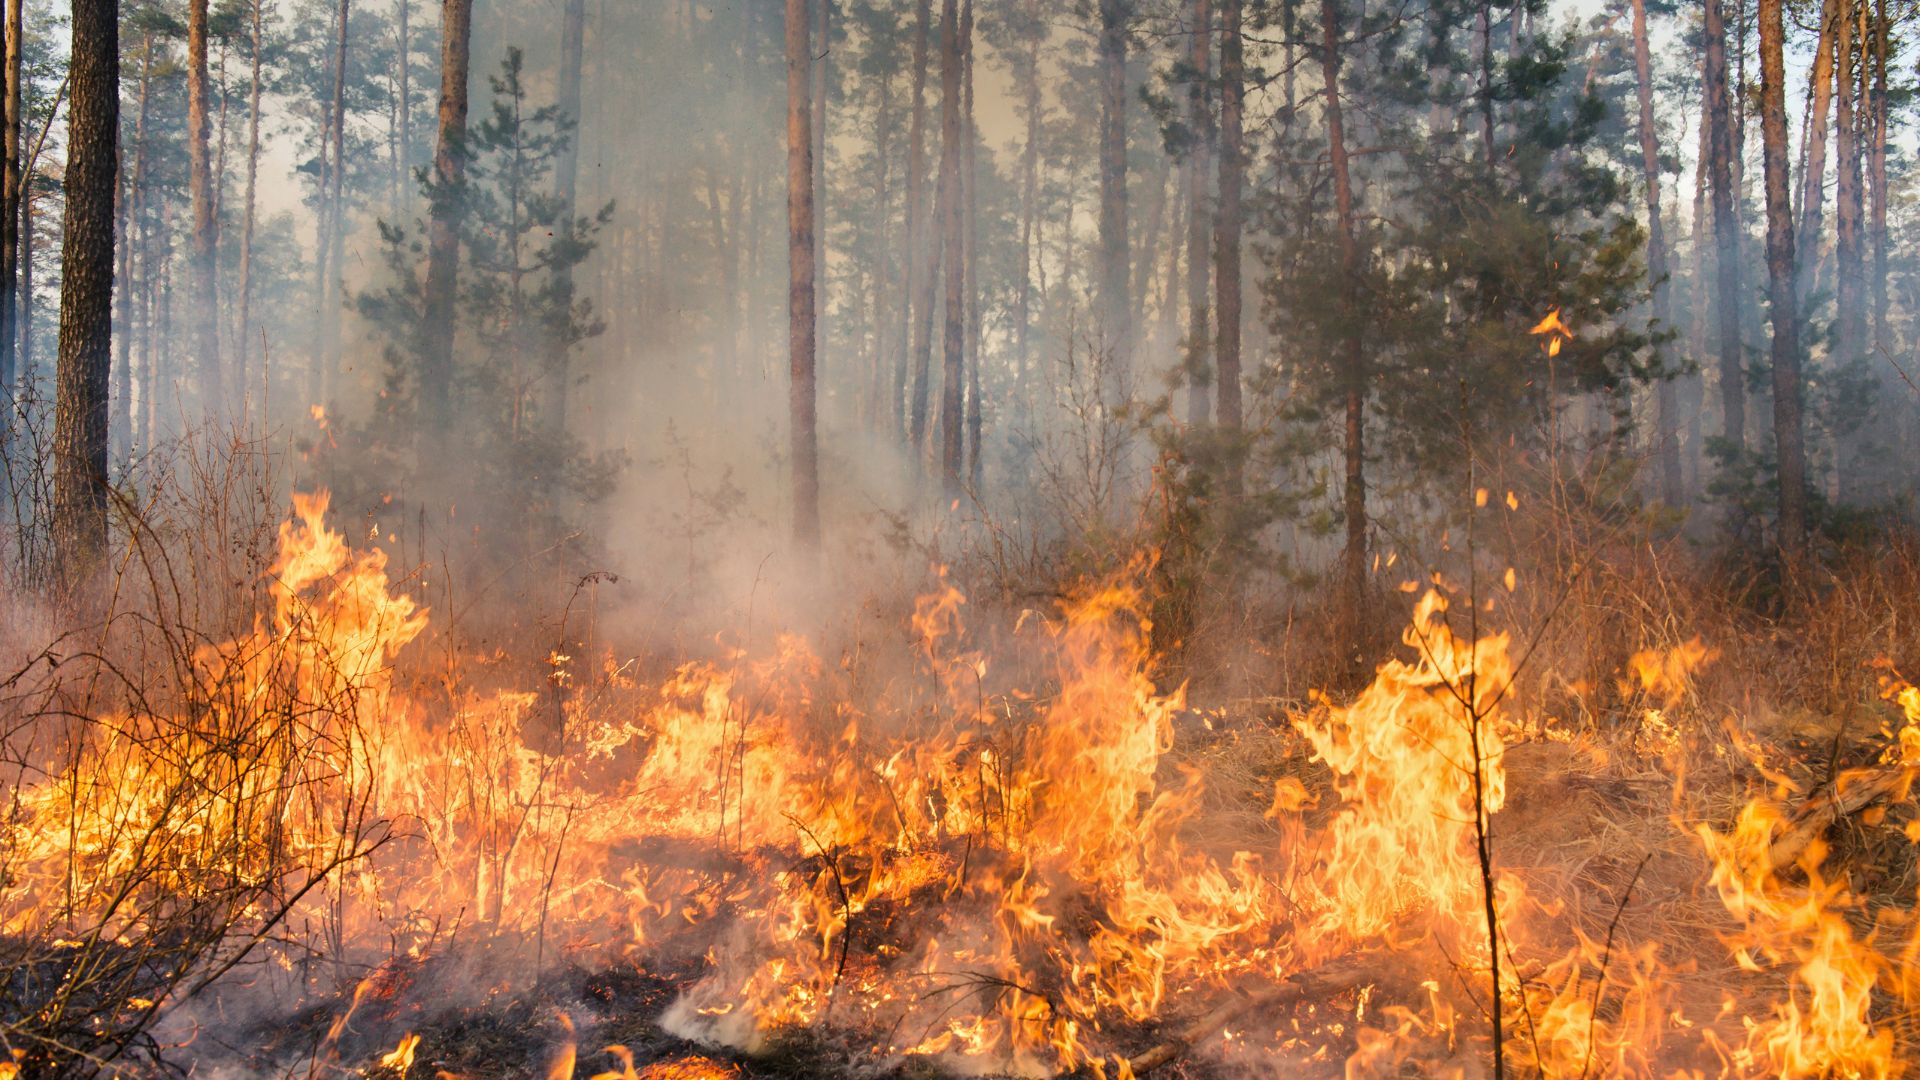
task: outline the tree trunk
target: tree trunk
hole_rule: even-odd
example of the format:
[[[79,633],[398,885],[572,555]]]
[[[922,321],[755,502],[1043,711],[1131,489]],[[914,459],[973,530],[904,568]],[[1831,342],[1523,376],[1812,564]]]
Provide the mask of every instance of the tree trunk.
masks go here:
[[[786,27],[789,295],[790,413],[793,492],[793,534],[796,543],[810,549],[818,546],[820,533],[816,419],[815,353],[816,339],[816,262],[814,224],[814,141],[811,129],[809,73],[812,65],[807,0],[786,0]]]
[[[1861,135],[1855,105],[1856,57],[1864,58],[1864,36],[1860,32],[1866,4],[1843,0],[1841,28],[1837,37],[1834,73],[1836,109],[1835,128],[1836,207],[1835,364],[1840,367],[1858,364],[1864,357],[1866,323],[1865,319],[1862,232],[1864,205],[1862,189]],[[1842,474],[1843,486],[1851,470],[1843,465]]]
[[[1221,84],[1218,212],[1215,221],[1215,286],[1217,294],[1217,339],[1218,425],[1231,434],[1243,425],[1241,388],[1242,248],[1242,194],[1244,167],[1243,111],[1245,90],[1242,33],[1242,0],[1221,0],[1221,35],[1220,54]],[[1241,493],[1242,465],[1236,450],[1227,473],[1227,489],[1230,497]]]
[[[1743,237],[1749,209],[1747,178],[1744,168],[1747,127],[1747,57],[1750,35],[1747,0],[1735,0],[1735,45],[1730,100],[1732,115],[1732,152],[1730,158],[1736,220],[1741,223]]]
[[[1031,354],[1032,310],[1034,295],[1034,264],[1037,254],[1039,150],[1042,108],[1039,68],[1041,43],[1044,37],[1038,0],[1029,0],[1025,12],[1028,49],[1021,61],[1023,68],[1020,81],[1026,127],[1021,166],[1021,232],[1020,249],[1021,269],[1016,289],[1014,325],[1017,375],[1020,391],[1020,426],[1023,430],[1032,421],[1034,384]]]
[[[1889,321],[1888,270],[1888,74],[1890,26],[1886,10],[1886,0],[1875,0],[1875,29],[1872,48],[1872,80],[1867,108],[1871,144],[1868,159],[1868,177],[1870,181],[1869,238],[1873,271],[1871,277],[1872,332],[1874,349],[1884,362],[1894,354],[1894,343]]]
[[[1864,310],[1860,293],[1865,283],[1860,276],[1860,216],[1863,210],[1860,195],[1860,134],[1853,96],[1855,60],[1859,55],[1857,25],[1864,6],[1852,0],[1841,0],[1839,32],[1834,43],[1834,248],[1834,358],[1840,366],[1859,362],[1864,342]]]
[[[964,225],[964,276],[967,388],[966,411],[966,474],[976,496],[980,489],[983,474],[981,456],[984,421],[981,372],[981,317],[977,275],[978,233],[977,171],[976,150],[978,135],[975,121],[973,32],[974,24],[973,0],[964,0],[961,22],[962,66],[964,107],[963,130],[962,178]]]
[[[1804,145],[1805,161],[1801,177],[1799,222],[1796,240],[1797,264],[1796,296],[1799,304],[1804,305],[1812,293],[1819,256],[1829,119],[1832,103],[1835,40],[1844,15],[1844,0],[1824,0],[1817,46],[1809,78],[1810,96],[1807,134]]]
[[[343,186],[346,167],[344,152],[345,94],[350,0],[339,0],[336,29],[331,115],[332,170],[328,175],[329,189],[325,197],[329,209],[326,215],[328,254],[321,262],[325,273],[322,291],[320,370],[321,386],[315,401],[325,402],[335,394],[334,382],[338,375],[342,303],[341,292],[344,282],[343,252],[346,228]]]
[[[85,589],[104,571],[107,544],[108,441],[114,259],[114,196],[117,153],[119,90],[118,6],[115,0],[73,0],[71,7],[71,92],[65,185],[59,354],[56,400],[52,534],[56,581],[69,590]]]
[[[898,412],[897,398],[890,408],[887,395],[893,383],[886,331],[890,321],[886,306],[888,290],[893,280],[890,271],[890,230],[894,123],[894,86],[891,79],[882,79],[879,86],[875,122],[875,194],[871,224],[872,246],[868,256],[869,351],[868,384],[863,413],[868,432],[877,436],[889,432]]]
[[[398,218],[408,196],[408,171],[412,160],[411,137],[411,89],[410,85],[411,51],[410,13],[412,0],[397,0],[397,73],[398,95],[396,127],[398,169],[395,213]]]
[[[1099,211],[1100,274],[1099,297],[1104,350],[1103,397],[1109,406],[1120,404],[1131,388],[1132,337],[1130,297],[1130,263],[1126,150],[1128,20],[1131,13],[1131,0],[1099,0],[1099,72],[1102,108],[1099,133],[1100,206]]]
[[[956,0],[943,0],[941,31],[942,122],[940,204],[945,264],[943,378],[940,415],[942,496],[946,502],[959,498],[963,478],[963,416],[965,321],[963,210],[964,194],[961,181],[962,141],[961,31]]]
[[[258,166],[261,146],[262,35],[262,6],[266,0],[252,0],[250,14],[251,50],[251,70],[249,96],[249,122],[239,274],[239,340],[237,352],[241,360],[237,367],[242,386],[249,380],[252,332],[251,309],[254,242],[257,213]],[[263,413],[267,406],[265,398],[265,372],[263,367],[261,384],[263,396],[260,406]]]
[[[1633,0],[1633,39],[1644,184],[1648,210],[1647,266],[1652,286],[1652,316],[1657,330],[1666,330],[1671,320],[1668,257],[1661,203],[1659,148],[1654,111],[1650,53],[1645,0]],[[1678,437],[1677,389],[1671,377],[1661,377],[1657,391],[1657,438],[1662,498],[1671,507],[1683,503]]]
[[[1719,331],[1719,366],[1723,426],[1722,434],[1731,449],[1742,452],[1745,447],[1745,373],[1740,334],[1738,228],[1733,201],[1731,169],[1732,135],[1729,113],[1725,35],[1720,0],[1705,0],[1706,107],[1710,134],[1709,178],[1717,261],[1717,285],[1716,308]]]
[[[28,168],[23,175],[23,194],[21,206],[18,300],[18,370],[15,383],[11,390],[16,396],[24,396],[34,392],[37,379],[33,350],[34,310],[34,285],[33,268],[34,246],[34,200],[31,185],[33,170]]]
[[[134,259],[136,246],[132,240],[136,229],[145,231],[144,204],[147,141],[146,134],[153,66],[153,33],[149,29],[142,38],[142,66],[137,97],[132,169],[126,169],[122,163],[119,241],[119,277],[116,300],[121,331],[115,342],[114,381],[117,391],[113,396],[110,443],[115,434],[129,459],[136,449],[132,409],[131,349],[135,293]]]
[[[1703,414],[1706,409],[1706,391],[1704,374],[1710,363],[1709,332],[1712,252],[1707,230],[1710,215],[1707,194],[1706,162],[1710,156],[1710,126],[1705,119],[1703,94],[1702,111],[1697,132],[1690,237],[1690,325],[1688,333],[1689,351],[1693,363],[1683,390],[1683,409],[1688,417],[1685,460],[1688,491],[1697,492],[1703,490],[1704,430]],[[1700,66],[1704,81],[1704,59]]]
[[[930,375],[932,323],[938,247],[930,241],[925,218],[926,122],[925,88],[928,65],[931,0],[919,0],[913,52],[913,105],[909,141],[908,205],[908,251],[910,303],[902,307],[911,325],[903,328],[902,345],[911,349],[911,364],[903,360],[898,381],[906,383],[906,367],[912,368],[911,393],[906,408],[905,432],[911,461],[919,463],[925,443]]]
[[[214,181],[212,187],[213,218],[216,224],[215,241],[217,246],[221,237],[219,226],[225,215],[225,195],[230,127],[230,98],[227,67],[231,49],[228,43],[223,41],[220,48],[218,65],[213,74],[213,78],[218,88],[218,111],[213,127],[215,142],[212,160]],[[219,319],[216,312],[215,322],[217,331]]]
[[[1346,533],[1342,559],[1340,611],[1344,645],[1350,662],[1358,662],[1363,653],[1367,603],[1366,577],[1367,523],[1364,437],[1364,402],[1369,380],[1361,335],[1362,311],[1359,252],[1348,150],[1346,145],[1339,74],[1341,65],[1337,0],[1321,0],[1322,66],[1325,96],[1324,108],[1335,197],[1344,304],[1345,462],[1344,510]]]
[[[210,133],[207,24],[209,0],[190,0],[188,24],[188,148],[191,202],[193,219],[190,255],[191,277],[195,298],[190,317],[194,375],[204,411],[215,419],[223,418],[225,403],[218,350],[215,230]]]
[[[442,0],[442,80],[439,105],[439,127],[434,166],[434,189],[430,212],[428,264],[424,287],[418,406],[423,422],[421,433],[428,449],[428,476],[437,479],[454,464],[444,456],[453,415],[453,347],[460,249],[459,224],[464,202],[465,135],[467,122],[472,0]]]
[[[576,213],[584,47],[585,0],[565,0],[558,73],[558,109],[574,126],[556,160],[554,170],[554,195],[559,205],[558,220],[567,230],[572,228]],[[546,382],[546,427],[551,437],[562,438],[567,434],[567,416],[571,382],[571,344],[557,335],[548,342],[548,370],[543,374]],[[561,266],[555,273],[552,285],[556,300],[571,309],[576,295],[571,266]]]
[[[815,362],[829,355],[829,322],[832,311],[828,296],[829,287],[826,254],[829,231],[826,208],[828,189],[826,176],[828,119],[827,112],[831,51],[830,32],[833,0],[809,0],[812,23],[809,46],[813,49],[810,67],[810,128],[813,141],[814,244],[816,296]]]
[[[24,33],[23,0],[6,0],[3,98],[0,102],[0,399],[10,404],[20,364],[17,357],[21,232],[25,186],[22,157],[23,95],[22,41]],[[12,427],[10,419],[0,424],[0,439],[6,438]]]
[[[1477,95],[1481,119],[1481,129],[1483,163],[1490,173],[1495,163],[1495,125],[1493,93],[1490,0],[1480,0],[1476,13],[1476,28],[1478,40],[1478,82]]]
[[[1213,380],[1211,349],[1209,248],[1213,237],[1208,184],[1214,135],[1209,96],[1211,73],[1211,6],[1209,0],[1190,0],[1189,55],[1192,79],[1188,89],[1188,118],[1192,140],[1185,165],[1188,207],[1187,256],[1187,287],[1188,313],[1186,364],[1188,388],[1188,423],[1195,426],[1207,424],[1211,417],[1210,385]]]
[[[1773,328],[1771,351],[1774,422],[1779,482],[1779,553],[1791,582],[1804,566],[1806,529],[1806,470],[1803,431],[1793,224],[1788,192],[1788,155],[1784,84],[1782,0],[1759,0],[1764,164],[1768,224],[1767,253],[1771,321]]]

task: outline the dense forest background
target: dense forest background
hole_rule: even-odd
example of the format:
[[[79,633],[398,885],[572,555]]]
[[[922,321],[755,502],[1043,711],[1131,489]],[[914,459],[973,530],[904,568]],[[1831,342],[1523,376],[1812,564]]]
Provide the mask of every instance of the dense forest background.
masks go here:
[[[375,537],[417,553],[472,551],[477,575],[555,594],[593,569],[645,570],[658,599],[743,592],[815,499],[831,543],[987,554],[1005,588],[1151,541],[1190,621],[1227,576],[1265,596],[1322,581],[1355,642],[1399,552],[1436,564],[1476,487],[1539,495],[1566,521],[1653,528],[1769,594],[1802,562],[1905,520],[1915,437],[1911,141],[1902,137],[1915,77],[1904,5],[1862,0],[1786,5],[1313,4],[1274,0],[819,0],[806,9],[805,77],[790,95],[788,13],[772,1],[427,5],[410,0],[158,3],[113,4],[117,74],[107,475],[115,514],[136,514],[208,447],[250,446],[288,464],[287,483],[329,486]],[[68,51],[88,44],[60,6],[12,4],[6,308],[8,563],[17,582],[60,580],[57,383],[64,207],[74,162]],[[815,327],[797,330],[789,105],[807,122]],[[810,336],[808,416],[800,414],[795,343]],[[1781,177],[1767,173],[1768,124],[1780,125]]]

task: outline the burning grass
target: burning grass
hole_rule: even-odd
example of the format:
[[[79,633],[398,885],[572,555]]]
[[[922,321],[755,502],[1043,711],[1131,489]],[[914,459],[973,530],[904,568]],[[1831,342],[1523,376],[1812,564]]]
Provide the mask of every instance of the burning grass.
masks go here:
[[[110,648],[42,653],[9,682],[8,813],[0,842],[0,1030],[23,1075],[164,1069],[188,1061],[249,1075],[712,1077],[838,1073],[1129,1076],[1174,1062],[1194,1076],[1235,1070],[1476,1075],[1495,1054],[1516,1071],[1549,1075],[1895,1075],[1917,1042],[1909,1012],[1920,987],[1908,794],[1920,733],[1920,696],[1888,669],[1872,718],[1817,743],[1708,703],[1699,684],[1742,660],[1705,633],[1623,655],[1610,685],[1525,670],[1534,655],[1506,633],[1475,634],[1480,598],[1434,589],[1418,602],[1397,654],[1352,698],[1194,705],[1152,652],[1146,560],[1073,589],[1052,609],[975,613],[944,574],[914,606],[894,644],[842,648],[789,635],[755,648],[722,643],[649,679],[641,662],[551,653],[535,685],[480,690],[420,655],[434,618],[394,582],[384,553],[352,550],[313,495],[281,529],[262,608],[243,632],[172,649],[171,694],[126,674]]]

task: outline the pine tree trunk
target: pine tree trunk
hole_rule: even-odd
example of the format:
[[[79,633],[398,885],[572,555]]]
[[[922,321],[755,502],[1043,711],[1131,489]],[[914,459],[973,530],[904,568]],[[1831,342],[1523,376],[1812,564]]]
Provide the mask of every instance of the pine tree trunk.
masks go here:
[[[397,125],[398,155],[400,172],[398,201],[396,205],[396,217],[408,198],[408,181],[412,158],[411,105],[411,50],[410,11],[412,0],[397,0],[397,74],[399,95]],[[259,0],[255,0],[256,14]]]
[[[1492,72],[1493,63],[1491,37],[1490,0],[1480,0],[1476,13],[1476,28],[1478,40],[1478,81],[1477,96],[1481,118],[1481,129],[1483,164],[1491,172],[1495,161],[1495,129]]]
[[[571,229],[576,215],[582,85],[584,54],[585,0],[564,0],[557,102],[560,112],[575,125],[556,160],[553,177],[555,197],[559,205],[558,220],[566,228]],[[557,338],[548,341],[548,370],[543,374],[547,392],[545,406],[547,431],[555,438],[566,436],[568,403],[571,387],[571,343]],[[556,299],[571,309],[576,295],[571,265],[556,269],[552,285]]]
[[[1245,162],[1243,123],[1245,84],[1242,35],[1242,0],[1221,0],[1221,78],[1218,212],[1215,221],[1215,286],[1217,294],[1217,320],[1218,424],[1228,432],[1237,432],[1243,424],[1241,382],[1242,254],[1242,193]],[[1239,495],[1242,484],[1242,464],[1237,452],[1229,465],[1227,481],[1229,496]]]
[[[1884,360],[1893,356],[1895,345],[1889,321],[1888,266],[1888,73],[1890,25],[1886,11],[1886,0],[1875,0],[1875,29],[1872,48],[1872,79],[1868,101],[1870,140],[1868,176],[1870,182],[1869,237],[1873,270],[1871,277],[1872,336],[1875,352]]]
[[[1691,325],[1688,332],[1689,352],[1693,362],[1684,390],[1683,407],[1688,417],[1686,465],[1689,491],[1702,491],[1705,440],[1703,414],[1706,410],[1706,391],[1704,373],[1710,365],[1709,320],[1713,276],[1710,271],[1713,261],[1707,226],[1710,217],[1706,163],[1710,155],[1710,125],[1705,121],[1704,109],[1698,125],[1690,238]]]
[[[1189,59],[1192,70],[1187,103],[1191,142],[1185,164],[1188,209],[1187,252],[1187,346],[1185,359],[1188,388],[1188,423],[1197,426],[1208,424],[1212,413],[1210,388],[1213,381],[1210,316],[1210,248],[1213,230],[1208,185],[1214,136],[1209,96],[1211,73],[1211,6],[1209,0],[1189,0]]]
[[[1336,226],[1341,263],[1345,332],[1342,363],[1345,387],[1344,486],[1345,545],[1341,557],[1341,598],[1342,643],[1350,662],[1357,662],[1363,653],[1367,613],[1366,556],[1368,535],[1363,410],[1369,380],[1361,335],[1363,301],[1361,296],[1360,263],[1348,149],[1346,145],[1340,79],[1341,59],[1337,0],[1321,0],[1322,68],[1325,96],[1324,108],[1337,215]]]
[[[344,152],[345,97],[350,0],[338,0],[332,94],[330,110],[332,167],[328,175],[328,190],[324,196],[328,209],[326,216],[327,229],[323,239],[328,248],[327,256],[321,260],[324,275],[321,292],[320,386],[315,401],[326,402],[334,395],[339,363],[342,300],[341,293],[344,281],[343,252],[346,228],[343,186],[346,167]]]
[[[252,307],[254,242],[257,214],[257,188],[261,144],[262,38],[262,6],[266,0],[253,0],[250,6],[251,68],[249,96],[248,149],[247,154],[239,274],[239,311],[238,376],[243,388],[250,378],[248,358],[252,356]],[[259,406],[262,412],[267,408],[265,372],[263,368],[261,385],[263,396]]]
[[[1099,137],[1099,219],[1100,269],[1099,298],[1104,351],[1103,398],[1111,406],[1120,404],[1130,391],[1133,335],[1130,299],[1130,260],[1127,179],[1127,61],[1130,0],[1099,0],[1099,71],[1101,106]]]
[[[809,76],[812,65],[807,0],[786,0],[787,148],[788,199],[790,416],[793,494],[793,531],[795,542],[805,548],[817,548],[820,533],[816,419],[815,347],[817,342],[814,213],[814,141],[812,137]]]
[[[439,126],[434,165],[434,194],[430,211],[428,264],[424,287],[418,401],[429,477],[436,478],[454,464],[444,456],[453,414],[453,347],[460,250],[459,223],[464,200],[461,188],[464,179],[472,0],[442,0],[442,54]]]
[[[113,0],[73,0],[71,7],[71,86],[63,227],[61,308],[56,400],[52,534],[55,578],[65,589],[83,590],[104,571],[107,545],[108,445],[114,263],[114,198],[118,132],[119,90],[118,4]]]
[[[903,386],[908,382],[907,371],[911,367],[911,393],[904,406],[906,413],[902,431],[906,436],[910,459],[918,463],[925,442],[930,374],[934,287],[937,264],[937,248],[930,242],[926,219],[925,175],[927,170],[925,89],[928,65],[931,0],[919,0],[913,51],[913,101],[909,140],[907,253],[910,302],[902,307],[910,325],[903,326],[902,347],[910,350],[910,360],[904,357],[896,381]]]
[[[831,309],[827,296],[829,280],[826,269],[826,255],[828,228],[826,205],[828,191],[825,172],[827,157],[827,111],[831,53],[830,34],[832,0],[810,0],[814,22],[811,40],[817,46],[812,53],[810,93],[814,208],[814,278],[816,291],[815,360],[827,355],[828,325]]]
[[[221,237],[219,226],[225,215],[225,194],[227,170],[227,155],[230,130],[229,118],[230,95],[226,70],[231,48],[224,40],[220,46],[219,63],[213,77],[218,87],[218,111],[213,126],[214,134],[212,199],[214,216],[216,249]],[[218,318],[216,313],[216,329],[218,329]]]
[[[1841,27],[1837,36],[1834,72],[1836,110],[1835,127],[1836,306],[1834,363],[1841,369],[1862,361],[1865,345],[1865,322],[1862,235],[1863,202],[1860,135],[1854,97],[1856,59],[1862,55],[1859,21],[1864,17],[1865,4],[1842,0]],[[1843,485],[1854,470],[1842,465],[1841,474]]]
[[[981,457],[984,421],[981,372],[981,318],[977,272],[978,242],[978,214],[976,149],[978,138],[975,118],[973,29],[974,23],[973,0],[964,0],[961,27],[964,110],[963,127],[963,181],[964,245],[967,395],[966,402],[966,474],[977,497],[984,472]]]
[[[1652,287],[1652,316],[1657,329],[1667,330],[1671,317],[1667,243],[1661,205],[1659,147],[1654,115],[1651,64],[1645,0],[1633,0],[1633,41],[1639,116],[1639,132],[1648,215],[1647,268]],[[1683,503],[1678,439],[1677,389],[1672,378],[1661,377],[1657,391],[1657,438],[1662,498],[1672,507]]]
[[[1747,127],[1747,55],[1750,36],[1747,0],[1735,0],[1735,44],[1730,100],[1732,115],[1732,142],[1731,165],[1736,221],[1740,223],[1741,234],[1744,239],[1749,207],[1748,186],[1744,168]]]
[[[1025,12],[1028,48],[1022,59],[1023,69],[1020,81],[1026,130],[1021,163],[1021,232],[1020,251],[1021,269],[1016,287],[1014,328],[1020,415],[1019,427],[1023,430],[1031,423],[1034,411],[1033,361],[1030,355],[1034,293],[1034,264],[1037,254],[1039,150],[1042,102],[1040,96],[1040,46],[1044,36],[1040,21],[1039,0],[1028,0]]]
[[[1810,96],[1806,137],[1804,141],[1805,161],[1801,176],[1799,221],[1796,239],[1797,268],[1796,297],[1803,306],[1813,292],[1815,272],[1818,268],[1823,216],[1824,181],[1835,62],[1835,42],[1844,14],[1844,0],[1824,0],[1817,46],[1809,78]]]
[[[1806,529],[1806,464],[1804,447],[1793,224],[1789,195],[1787,128],[1785,109],[1782,0],[1758,0],[1762,78],[1761,100],[1767,213],[1767,256],[1772,337],[1771,352],[1774,423],[1779,482],[1779,551],[1791,581],[1804,566]]]
[[[0,91],[0,400],[10,405],[20,365],[17,355],[20,261],[25,184],[22,157],[23,95],[22,41],[24,33],[23,0],[6,0],[4,66],[4,89]],[[0,439],[7,438],[12,429],[11,419],[0,422]]]
[[[37,376],[33,350],[34,324],[34,283],[33,268],[34,246],[34,200],[31,188],[32,170],[23,175],[24,185],[21,206],[18,301],[18,371],[11,392],[18,397],[23,397],[35,391]]]
[[[218,348],[216,286],[216,247],[210,133],[207,24],[209,0],[190,0],[188,24],[188,147],[191,201],[193,220],[190,257],[192,287],[197,297],[190,316],[194,374],[204,411],[217,419],[224,415],[226,405]]]
[[[875,158],[877,171],[871,230],[873,239],[868,258],[869,354],[866,377],[869,383],[862,412],[869,432],[877,436],[888,432],[898,406],[889,408],[887,395],[893,382],[886,333],[889,321],[886,305],[887,290],[893,279],[890,270],[890,235],[894,123],[894,87],[891,79],[883,79],[879,85],[875,122]]]
[[[147,153],[147,125],[153,69],[153,33],[149,28],[142,37],[142,60],[134,130],[133,167],[126,171],[123,165],[119,265],[119,280],[116,295],[121,332],[116,339],[114,413],[112,426],[128,459],[144,444],[135,438],[131,364],[135,298],[151,292],[151,265],[143,265],[137,290],[134,270],[136,250],[142,251],[134,242],[136,230],[143,236],[150,230],[145,205]],[[147,354],[143,352],[143,363],[151,364]]]
[[[1869,354],[1865,171],[1866,146],[1872,140],[1869,7],[1866,0],[1852,0],[1837,50],[1836,77],[1837,116],[1836,123],[1836,313],[1834,362],[1841,371],[1851,369],[1871,387],[1879,374]],[[1877,409],[1844,429],[1836,484],[1843,501],[1858,503],[1873,498],[1881,472],[1871,459],[1881,430]],[[1886,388],[1877,388],[1875,399],[1882,399]]]
[[[943,501],[958,499],[963,481],[963,422],[965,320],[963,211],[964,193],[961,189],[962,132],[961,37],[957,0],[943,0],[941,31],[942,122],[940,206],[945,264],[943,375],[940,416],[940,455]]]
[[[1710,131],[1709,179],[1717,264],[1716,312],[1719,331],[1719,364],[1723,435],[1731,450],[1745,450],[1745,370],[1740,334],[1740,304],[1738,226],[1734,208],[1731,170],[1732,136],[1729,109],[1724,28],[1719,0],[1705,0],[1705,35],[1707,121]]]

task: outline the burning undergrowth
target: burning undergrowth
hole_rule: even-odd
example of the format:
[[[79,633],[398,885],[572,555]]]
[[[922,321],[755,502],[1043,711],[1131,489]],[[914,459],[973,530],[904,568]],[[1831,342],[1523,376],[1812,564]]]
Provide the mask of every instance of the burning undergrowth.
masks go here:
[[[686,1076],[950,1073],[1127,1077],[1180,1060],[1188,1069],[1477,1075],[1489,1060],[1540,1075],[1891,1075],[1914,1042],[1906,1015],[1920,987],[1910,882],[1871,882],[1825,850],[1830,833],[1905,851],[1881,819],[1906,813],[1920,696],[1889,674],[1887,730],[1844,743],[1857,760],[1828,782],[1733,725],[1675,724],[1691,674],[1713,659],[1703,644],[1637,656],[1614,692],[1635,721],[1619,733],[1570,732],[1525,699],[1515,645],[1503,634],[1476,635],[1438,590],[1418,602],[1400,654],[1356,697],[1277,709],[1198,709],[1154,676],[1142,564],[1077,589],[1050,609],[975,616],[944,576],[916,604],[898,646],[825,653],[793,635],[754,649],[724,642],[652,679],[636,664],[553,653],[538,685],[480,693],[412,655],[432,617],[392,582],[384,554],[353,551],[327,523],[324,496],[299,499],[268,581],[271,603],[248,633],[179,653],[175,694],[161,700],[96,656],[16,677],[7,829],[0,841],[0,946],[9,1003],[3,1034],[22,1074],[192,1062],[233,1075]]]

